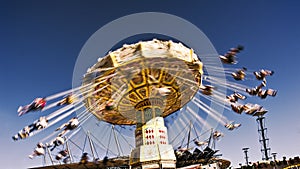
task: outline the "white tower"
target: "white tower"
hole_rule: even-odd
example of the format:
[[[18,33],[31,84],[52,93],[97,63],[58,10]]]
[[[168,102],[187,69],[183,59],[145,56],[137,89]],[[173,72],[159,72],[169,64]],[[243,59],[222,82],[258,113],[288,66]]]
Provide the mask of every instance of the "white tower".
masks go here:
[[[172,145],[169,144],[168,139],[167,129],[164,124],[164,121],[162,117],[155,117],[142,126],[137,128],[135,132],[136,142],[136,147],[131,153],[130,164],[133,169],[142,169],[171,168],[176,168],[176,159]]]

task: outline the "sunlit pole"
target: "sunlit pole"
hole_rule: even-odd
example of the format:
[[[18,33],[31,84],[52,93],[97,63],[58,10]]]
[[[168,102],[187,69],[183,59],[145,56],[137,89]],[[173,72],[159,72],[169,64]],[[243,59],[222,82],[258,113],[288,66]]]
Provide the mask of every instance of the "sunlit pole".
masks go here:
[[[249,159],[247,152],[248,154],[248,149],[250,148],[243,148],[242,150],[244,151],[245,155],[246,164],[248,167],[248,157]]]
[[[277,153],[275,152],[274,152],[271,154],[273,157],[274,162],[276,162],[276,157]]]

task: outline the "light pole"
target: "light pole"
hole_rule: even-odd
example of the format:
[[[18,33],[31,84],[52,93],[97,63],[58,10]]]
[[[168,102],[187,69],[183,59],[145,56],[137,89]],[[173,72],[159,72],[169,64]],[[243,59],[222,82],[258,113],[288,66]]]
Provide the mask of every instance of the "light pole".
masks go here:
[[[246,164],[248,167],[248,157],[249,159],[247,152],[248,154],[248,149],[250,148],[243,148],[242,150],[244,151],[245,155]]]
[[[277,153],[275,152],[274,151],[271,155],[273,156],[274,162],[276,162],[276,157]]]

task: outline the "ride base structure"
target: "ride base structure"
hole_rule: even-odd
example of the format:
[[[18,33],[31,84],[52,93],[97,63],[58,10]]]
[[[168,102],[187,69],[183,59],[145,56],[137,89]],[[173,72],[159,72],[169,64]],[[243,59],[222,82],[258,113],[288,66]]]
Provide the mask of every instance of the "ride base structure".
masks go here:
[[[176,168],[176,159],[172,145],[168,144],[168,140],[167,129],[164,124],[164,121],[162,117],[155,117],[147,122],[146,124],[136,129],[135,133],[136,141],[136,147],[131,153],[130,160],[130,164],[132,167],[132,169],[157,168]]]

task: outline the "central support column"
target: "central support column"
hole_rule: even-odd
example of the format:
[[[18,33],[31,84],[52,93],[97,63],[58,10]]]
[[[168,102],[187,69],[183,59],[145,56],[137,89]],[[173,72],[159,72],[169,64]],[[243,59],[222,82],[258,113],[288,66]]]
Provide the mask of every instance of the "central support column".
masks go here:
[[[153,107],[149,107],[137,112],[137,118],[138,124],[135,132],[136,144],[136,148],[132,150],[130,158],[130,164],[133,169],[149,169],[172,168],[176,168],[176,159],[172,145],[169,144],[168,139],[167,129],[164,124],[164,120],[163,117],[158,117],[160,114],[160,109]]]

